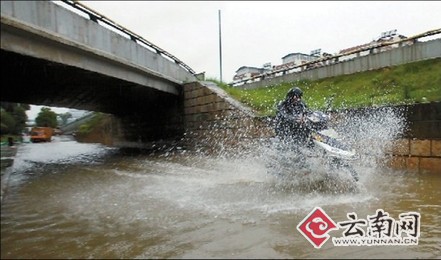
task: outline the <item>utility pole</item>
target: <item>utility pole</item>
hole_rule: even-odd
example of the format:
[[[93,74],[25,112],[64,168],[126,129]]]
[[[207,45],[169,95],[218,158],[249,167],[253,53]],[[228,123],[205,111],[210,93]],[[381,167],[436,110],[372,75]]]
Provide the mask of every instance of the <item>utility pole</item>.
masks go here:
[[[219,49],[220,65],[220,82],[222,82],[222,48],[221,31],[221,10],[218,10],[219,24]]]

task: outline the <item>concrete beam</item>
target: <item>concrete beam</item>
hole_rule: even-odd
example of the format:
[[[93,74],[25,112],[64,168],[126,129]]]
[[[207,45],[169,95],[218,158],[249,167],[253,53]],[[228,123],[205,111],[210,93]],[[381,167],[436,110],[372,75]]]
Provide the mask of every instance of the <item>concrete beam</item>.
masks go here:
[[[179,94],[178,88],[183,82],[172,78],[154,71],[129,62],[113,55],[113,56],[91,47],[73,42],[68,39],[48,33],[48,32],[23,23],[19,21],[1,16],[1,48],[5,50],[33,57],[80,68],[123,80],[177,95]]]
[[[112,77],[177,95],[179,86],[186,82],[195,81],[195,76],[171,60],[167,59],[132,40],[125,35],[111,30],[93,21],[50,1],[1,1],[1,49],[29,56],[80,68]]]

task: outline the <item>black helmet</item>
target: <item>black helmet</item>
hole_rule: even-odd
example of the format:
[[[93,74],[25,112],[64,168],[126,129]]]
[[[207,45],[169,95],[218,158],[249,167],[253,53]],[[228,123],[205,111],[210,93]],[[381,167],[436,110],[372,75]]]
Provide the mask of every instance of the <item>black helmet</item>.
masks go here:
[[[293,87],[295,88],[290,89],[287,94],[287,98],[292,98],[293,96],[300,97],[300,99],[303,95],[303,93],[301,89],[297,87]]]

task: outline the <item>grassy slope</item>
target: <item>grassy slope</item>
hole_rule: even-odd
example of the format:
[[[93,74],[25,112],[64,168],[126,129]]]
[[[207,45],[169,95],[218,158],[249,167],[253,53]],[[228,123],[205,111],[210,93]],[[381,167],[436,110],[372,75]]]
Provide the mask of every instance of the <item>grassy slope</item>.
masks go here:
[[[332,109],[339,109],[381,105],[407,104],[411,103],[422,102],[441,101],[441,58],[422,61],[391,67],[348,75],[344,75],[313,81],[302,81],[290,82],[249,90],[244,90],[215,82],[224,89],[233,97],[256,110],[260,115],[274,115],[276,105],[279,101],[283,100],[288,90],[294,86],[298,86],[304,91],[304,99],[310,108],[315,109],[322,109],[326,107],[327,101],[333,95]]]

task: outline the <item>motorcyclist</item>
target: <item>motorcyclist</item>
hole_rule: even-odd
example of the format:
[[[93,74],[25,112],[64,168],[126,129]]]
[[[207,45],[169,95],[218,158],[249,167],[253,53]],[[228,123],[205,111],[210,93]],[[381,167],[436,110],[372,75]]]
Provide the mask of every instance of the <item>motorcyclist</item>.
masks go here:
[[[277,111],[275,119],[275,130],[276,136],[284,142],[290,142],[294,141],[298,144],[306,144],[308,139],[308,135],[309,131],[305,123],[305,117],[307,113],[308,109],[306,104],[302,100],[303,93],[301,89],[297,87],[294,87],[288,91],[285,99],[279,103],[277,107]]]

